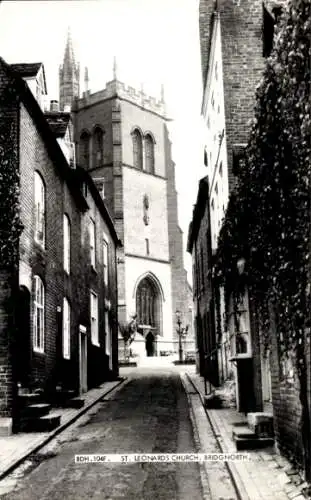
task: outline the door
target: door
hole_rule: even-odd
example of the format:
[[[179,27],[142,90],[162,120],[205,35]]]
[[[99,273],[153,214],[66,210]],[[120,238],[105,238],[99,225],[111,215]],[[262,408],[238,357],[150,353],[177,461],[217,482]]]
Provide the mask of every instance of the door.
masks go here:
[[[80,324],[79,329],[79,372],[80,382],[80,394],[87,392],[88,388],[87,379],[87,342],[86,327]]]
[[[154,336],[150,331],[146,337],[146,348],[147,356],[150,357],[154,356],[155,352],[154,337]]]
[[[16,378],[22,387],[28,387],[31,367],[31,352],[32,348],[31,343],[30,314],[30,292],[25,286],[21,286],[19,290],[16,311],[17,334],[15,356]]]

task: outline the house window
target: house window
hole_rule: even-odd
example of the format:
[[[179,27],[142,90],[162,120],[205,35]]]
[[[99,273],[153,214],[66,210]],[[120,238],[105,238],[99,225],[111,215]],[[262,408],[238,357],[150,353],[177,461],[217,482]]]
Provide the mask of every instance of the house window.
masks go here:
[[[145,137],[145,168],[146,172],[154,174],[154,143],[153,138],[148,133]]]
[[[91,265],[95,270],[96,264],[96,232],[95,221],[91,219],[90,221],[89,228],[90,248],[90,255],[91,261]]]
[[[223,166],[222,162],[220,162],[219,171],[220,177],[224,176],[223,175]]]
[[[70,271],[70,247],[71,243],[70,234],[70,224],[69,217],[65,214],[64,213],[63,222],[63,229],[64,237],[63,248],[64,256],[63,254],[64,265],[64,269],[69,275]]]
[[[63,300],[63,357],[66,359],[70,359],[70,306],[68,301],[65,297]]]
[[[132,134],[133,148],[133,153],[134,167],[139,169],[142,170],[143,166],[143,148],[142,137],[140,131],[137,129],[135,129]]]
[[[99,341],[98,320],[98,299],[97,295],[93,292],[91,292],[90,295],[90,300],[91,332],[91,340],[92,344],[99,346]]]
[[[103,265],[104,279],[104,283],[107,287],[108,283],[108,264],[109,250],[109,246],[107,237],[104,234],[103,247]]]
[[[96,127],[94,131],[93,137],[94,151],[94,160],[93,165],[97,167],[101,166],[102,165],[103,155],[103,132],[101,128],[100,127]]]
[[[85,131],[81,133],[80,140],[80,158],[81,166],[82,166],[87,169],[90,167],[90,136],[88,132]]]
[[[34,298],[33,321],[33,346],[35,351],[44,353],[44,306],[45,308],[44,286],[42,281],[39,276],[35,275],[34,278]]]
[[[216,62],[215,67],[215,79],[217,82],[218,78],[218,62]]]
[[[111,354],[111,334],[109,318],[109,311],[107,310],[106,309],[104,314],[105,322],[105,342],[106,354],[109,355]]]
[[[37,172],[35,172],[34,177],[34,193],[35,215],[35,232],[34,237],[36,242],[40,244],[43,248],[45,241],[45,187],[41,175]]]

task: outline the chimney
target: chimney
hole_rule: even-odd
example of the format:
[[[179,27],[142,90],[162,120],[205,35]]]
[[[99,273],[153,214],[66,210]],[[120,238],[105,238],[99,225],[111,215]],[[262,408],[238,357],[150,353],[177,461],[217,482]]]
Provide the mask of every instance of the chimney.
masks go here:
[[[57,100],[51,100],[50,103],[50,111],[53,112],[58,112],[59,110],[59,105]]]

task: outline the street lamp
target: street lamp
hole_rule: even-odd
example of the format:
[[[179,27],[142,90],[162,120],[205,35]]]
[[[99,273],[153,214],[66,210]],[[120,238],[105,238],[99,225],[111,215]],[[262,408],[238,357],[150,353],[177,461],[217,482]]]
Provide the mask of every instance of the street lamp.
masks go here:
[[[183,358],[182,337],[186,335],[189,327],[187,324],[185,327],[180,326],[182,325],[182,313],[178,310],[176,310],[176,319],[177,325],[178,327],[176,331],[177,331],[179,343],[179,362],[182,363],[183,359]]]

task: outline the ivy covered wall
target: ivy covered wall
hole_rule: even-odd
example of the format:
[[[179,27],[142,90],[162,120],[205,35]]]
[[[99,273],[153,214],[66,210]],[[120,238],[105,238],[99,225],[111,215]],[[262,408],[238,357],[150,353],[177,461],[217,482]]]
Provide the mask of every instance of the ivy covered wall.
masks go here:
[[[274,48],[266,63],[261,83],[257,89],[255,115],[245,156],[237,173],[237,186],[231,195],[224,222],[219,237],[216,270],[219,281],[225,285],[228,297],[237,279],[237,261],[242,257],[246,259],[246,273],[247,285],[256,301],[258,318],[265,345],[274,345],[277,350],[280,370],[278,383],[280,388],[283,375],[294,377],[294,386],[298,390],[300,406],[300,421],[297,429],[302,447],[300,457],[295,443],[286,451],[303,466],[307,476],[310,477],[310,386],[308,382],[310,374],[310,281],[311,220],[310,199],[311,166],[310,159],[310,57],[311,17],[310,0],[292,0],[283,15],[275,37]]]

